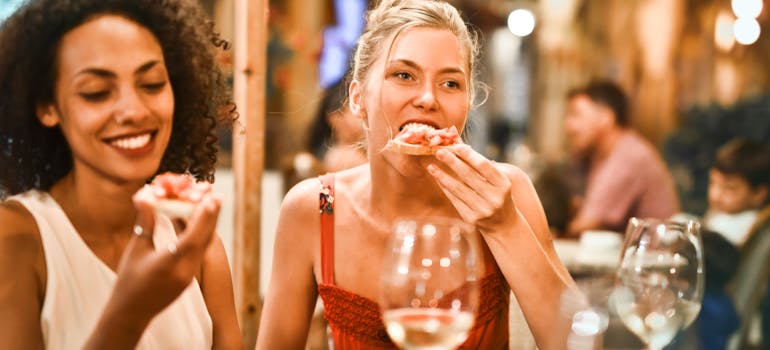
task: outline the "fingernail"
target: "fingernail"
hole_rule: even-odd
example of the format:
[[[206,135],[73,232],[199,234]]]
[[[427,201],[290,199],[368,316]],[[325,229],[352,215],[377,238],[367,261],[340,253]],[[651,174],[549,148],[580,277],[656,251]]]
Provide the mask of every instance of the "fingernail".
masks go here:
[[[428,172],[432,174],[434,174],[436,171],[436,166],[433,164],[429,164],[427,167]]]

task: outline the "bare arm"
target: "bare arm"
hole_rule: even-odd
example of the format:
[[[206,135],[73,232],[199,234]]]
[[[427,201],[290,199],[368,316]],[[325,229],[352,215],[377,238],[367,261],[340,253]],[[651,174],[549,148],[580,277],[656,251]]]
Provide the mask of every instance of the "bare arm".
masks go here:
[[[574,282],[556,255],[541,205],[528,178],[520,170],[491,162],[466,145],[452,147],[451,151],[443,150],[436,154],[437,162],[428,169],[464,220],[475,225],[481,232],[495,259],[518,300],[539,347],[543,349],[565,349],[570,320],[562,315],[560,301],[564,292],[574,287]]]
[[[215,235],[206,253],[201,281],[201,286],[208,310],[213,322],[213,349],[240,349],[243,345],[242,338],[236,314],[231,273],[223,243],[218,235]]]
[[[0,240],[0,348],[9,349],[43,349],[43,340],[40,322],[40,318],[44,289],[43,283],[44,265],[44,255],[41,242],[33,218],[17,204],[0,204]]]
[[[276,235],[271,276],[262,315],[256,349],[304,349],[312,315],[317,298],[317,287],[313,270],[315,251],[319,238],[319,228],[318,195],[319,185],[316,179],[310,179],[302,182],[289,191],[282,204]]]

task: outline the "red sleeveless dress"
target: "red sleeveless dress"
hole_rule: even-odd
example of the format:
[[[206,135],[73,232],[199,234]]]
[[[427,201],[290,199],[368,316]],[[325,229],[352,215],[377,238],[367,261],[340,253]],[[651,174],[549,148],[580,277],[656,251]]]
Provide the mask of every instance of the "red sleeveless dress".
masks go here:
[[[334,219],[333,215],[334,199],[334,177],[332,173],[320,177],[322,185],[319,201],[321,220],[321,260],[322,282],[318,287],[318,292],[324,303],[324,316],[329,325],[336,350],[377,349],[398,349],[388,336],[383,323],[378,303],[372,300],[336,286],[334,282]],[[500,271],[494,263],[486,263],[488,274],[481,281],[479,306],[475,321],[468,338],[458,349],[509,349],[508,327],[510,290]]]

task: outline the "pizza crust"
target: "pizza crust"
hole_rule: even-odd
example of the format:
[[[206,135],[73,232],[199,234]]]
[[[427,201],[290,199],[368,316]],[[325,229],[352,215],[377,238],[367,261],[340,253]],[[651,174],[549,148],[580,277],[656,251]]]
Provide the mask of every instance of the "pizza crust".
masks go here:
[[[384,149],[403,154],[422,156],[434,155],[438,149],[443,146],[436,146],[434,147],[405,143],[401,141],[394,140],[390,140]]]
[[[182,219],[186,221],[191,217],[195,209],[196,204],[182,200],[174,199],[158,199],[155,205],[156,211],[163,214],[172,219]]]

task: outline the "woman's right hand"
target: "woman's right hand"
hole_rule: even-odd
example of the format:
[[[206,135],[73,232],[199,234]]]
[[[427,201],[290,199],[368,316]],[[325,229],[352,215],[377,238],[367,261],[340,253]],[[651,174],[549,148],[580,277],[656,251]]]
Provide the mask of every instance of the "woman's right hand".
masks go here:
[[[117,270],[117,279],[111,297],[86,348],[125,347],[131,348],[137,343],[150,320],[171,303],[189,286],[197,272],[201,271],[201,267],[207,248],[213,237],[221,203],[221,199],[212,194],[207,194],[200,202],[185,228],[178,236],[178,240],[168,247],[155,247],[153,240],[155,221],[155,210],[150,201],[139,195],[134,196],[134,203],[138,211],[137,224],[134,228],[134,233],[123,254]]]

